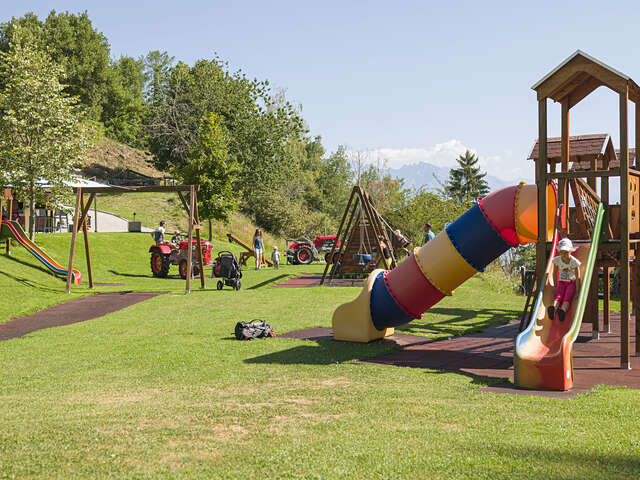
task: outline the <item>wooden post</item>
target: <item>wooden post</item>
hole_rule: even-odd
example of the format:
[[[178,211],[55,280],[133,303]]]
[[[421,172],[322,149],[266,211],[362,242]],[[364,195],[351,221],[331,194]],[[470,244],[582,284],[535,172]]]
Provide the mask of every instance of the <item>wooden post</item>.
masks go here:
[[[66,286],[66,293],[70,293],[71,286],[72,280],[72,273],[75,250],[76,239],[79,226],[78,225],[78,221],[81,215],[80,209],[82,208],[81,203],[82,189],[78,187],[76,195],[76,205],[74,215],[74,220],[68,265],[67,279]]]
[[[603,267],[603,330],[607,333],[611,333],[610,320],[610,276],[611,268],[607,266]]]
[[[196,232],[196,245],[197,257],[200,271],[201,287],[203,290],[205,287],[205,275],[202,254],[201,240],[200,223],[199,213],[197,199],[197,192],[194,186],[193,192],[194,198],[194,217],[197,225]]]
[[[592,332],[592,339],[600,339],[599,328],[599,310],[598,287],[598,280],[600,268],[596,263],[593,270],[591,281],[589,287],[587,302],[587,310],[591,316]]]
[[[609,233],[611,229],[611,226],[609,220],[609,177],[608,176],[604,177],[601,177],[601,200],[604,206],[603,224],[605,227],[603,234],[604,236],[603,240],[608,240],[610,237]],[[609,168],[609,160],[607,156],[603,156],[603,169],[608,170]]]
[[[350,196],[338,229],[337,235],[331,250],[329,257],[331,261],[326,263],[325,267],[320,283],[321,287],[323,285],[328,271],[330,266],[334,264],[333,259],[337,245],[340,240],[340,235],[341,235],[344,224],[346,218],[352,203],[354,197],[356,193],[354,187]],[[337,250],[340,251],[341,247]]]
[[[89,288],[94,288],[91,260],[88,234],[87,223],[87,218],[85,215],[82,220],[83,239],[84,237],[86,259],[89,282]],[[84,196],[85,195],[81,194],[81,198],[82,210],[85,210],[84,200]],[[91,205],[88,201],[87,205]]]
[[[635,251],[635,259],[632,264],[632,297],[633,313],[635,320],[635,330],[636,344],[635,353],[637,356],[640,352],[640,347],[638,344],[638,340],[640,337],[640,260],[638,257],[638,250]]]
[[[189,224],[188,237],[187,262],[186,283],[186,287],[185,294],[189,294],[190,292],[192,265],[193,246],[192,243],[193,237],[194,215],[194,202],[195,198],[194,191],[194,187],[191,185],[190,194]]]
[[[636,275],[633,280],[637,279],[635,285],[637,285],[638,289],[634,295],[634,303],[633,301],[635,315],[636,345],[636,355],[640,354],[640,322],[639,318],[640,310],[640,266],[638,256],[640,252],[636,246],[635,252]],[[640,107],[637,101],[634,105],[635,113],[635,159],[634,163],[636,167],[640,167]]]
[[[547,98],[545,98],[538,101],[539,123],[539,153],[536,165],[536,181],[538,193],[538,237],[536,247],[536,276],[539,283],[541,281],[546,265],[546,243],[547,217],[546,213],[547,207],[546,189],[547,185]]]
[[[628,131],[628,86],[620,94],[620,104],[619,108],[620,118],[620,192],[621,236],[620,242],[621,276],[620,298],[621,304],[621,352],[620,365],[622,369],[630,369],[630,343],[629,306],[630,302],[629,281],[629,178],[629,154]]]
[[[561,172],[567,172],[569,167],[570,151],[569,120],[569,104],[568,97],[566,97],[562,100],[561,117]],[[559,195],[559,204],[565,204],[565,208],[563,214],[564,218],[562,224],[567,224],[566,219],[568,215],[568,210],[567,179],[559,179],[558,191]]]

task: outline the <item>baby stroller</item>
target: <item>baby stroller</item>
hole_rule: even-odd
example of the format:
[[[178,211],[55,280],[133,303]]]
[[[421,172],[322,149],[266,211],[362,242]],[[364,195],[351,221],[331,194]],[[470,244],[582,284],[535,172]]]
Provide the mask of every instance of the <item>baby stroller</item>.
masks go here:
[[[221,278],[217,283],[217,289],[222,290],[224,285],[233,287],[236,291],[241,289],[241,283],[240,279],[242,278],[241,268],[234,254],[228,251],[221,251],[213,262],[212,277]]]

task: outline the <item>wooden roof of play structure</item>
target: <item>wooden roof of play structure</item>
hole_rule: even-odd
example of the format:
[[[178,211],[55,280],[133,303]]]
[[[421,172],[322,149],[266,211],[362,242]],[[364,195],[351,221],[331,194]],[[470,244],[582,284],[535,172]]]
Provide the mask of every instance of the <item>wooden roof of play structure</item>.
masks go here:
[[[569,136],[571,157],[569,161],[576,162],[589,162],[592,158],[596,158],[600,156],[607,156],[611,159],[615,158],[615,151],[609,134],[596,134],[592,135]],[[547,139],[547,163],[560,163],[561,159],[561,137],[555,137]],[[537,139],[527,159],[536,160],[539,156],[539,143]]]
[[[580,50],[579,49],[534,85],[531,88],[537,92],[538,99],[551,98],[558,103],[568,96],[569,109],[575,105],[600,86],[606,86],[618,93],[629,92],[629,99],[635,102],[640,102],[640,87],[628,76],[618,71]]]

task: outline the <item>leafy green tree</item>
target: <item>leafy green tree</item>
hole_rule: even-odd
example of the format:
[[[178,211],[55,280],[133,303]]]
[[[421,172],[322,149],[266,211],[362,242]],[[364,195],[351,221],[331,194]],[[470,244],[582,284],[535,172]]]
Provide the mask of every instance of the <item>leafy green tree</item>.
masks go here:
[[[35,204],[44,199],[55,204],[71,191],[64,182],[71,179],[72,169],[87,149],[86,133],[82,126],[75,99],[63,93],[64,86],[58,80],[64,70],[52,61],[47,55],[23,37],[19,28],[15,28],[8,53],[0,52],[0,77],[3,87],[0,93],[0,170],[6,178],[0,179],[12,185],[18,194],[28,199],[30,211],[29,231],[30,237],[34,238]]]
[[[486,196],[489,192],[489,188],[485,179],[486,173],[481,173],[481,168],[477,166],[478,160],[477,156],[467,150],[464,155],[460,155],[456,160],[458,164],[458,168],[452,168],[449,173],[449,177],[444,187],[445,194],[459,203],[466,206],[470,205],[478,198]]]
[[[162,94],[150,108],[148,124],[150,150],[153,154],[156,167],[162,170],[180,169],[187,161],[189,152],[197,144],[201,120],[210,113],[218,115],[229,136],[229,157],[239,165],[240,171],[236,184],[247,207],[253,204],[255,197],[263,190],[277,188],[291,176],[290,153],[287,149],[292,145],[291,140],[300,138],[303,131],[303,122],[290,104],[274,106],[267,83],[247,79],[241,72],[229,73],[227,65],[216,58],[212,60],[199,60],[192,68],[181,62],[172,67],[161,90]]]
[[[109,137],[131,146],[141,148],[146,148],[146,132],[143,125],[147,111],[147,107],[142,94],[145,81],[145,75],[142,59],[137,60],[130,57],[123,56],[117,61],[111,63],[111,77],[103,105],[102,118],[106,133]]]
[[[200,184],[200,189],[198,195],[198,208],[201,219],[209,220],[209,235],[211,238],[211,220],[219,220],[227,222],[231,213],[237,206],[237,201],[233,188],[233,183],[238,171],[236,163],[229,156],[229,137],[219,117],[212,113],[203,119],[196,146],[189,152],[188,161],[176,172],[186,184]]]
[[[155,51],[148,52],[143,61],[145,76],[145,87],[144,91],[148,102],[152,104],[158,103],[162,97],[166,83],[170,73],[170,69],[174,62],[174,57],[168,55],[166,51]]]

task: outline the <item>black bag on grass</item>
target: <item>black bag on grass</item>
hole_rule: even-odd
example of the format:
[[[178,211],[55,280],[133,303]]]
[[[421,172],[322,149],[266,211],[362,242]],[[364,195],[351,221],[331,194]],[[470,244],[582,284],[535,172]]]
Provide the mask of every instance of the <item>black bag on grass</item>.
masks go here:
[[[235,337],[239,340],[249,340],[259,338],[274,337],[275,335],[272,326],[259,319],[255,319],[250,322],[238,322],[235,327]]]

